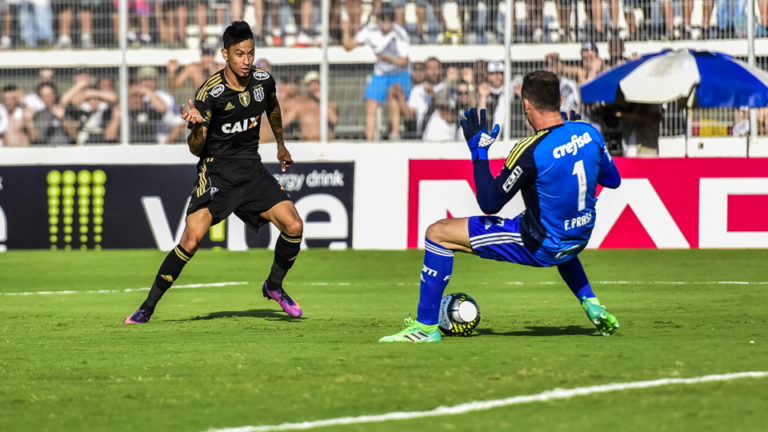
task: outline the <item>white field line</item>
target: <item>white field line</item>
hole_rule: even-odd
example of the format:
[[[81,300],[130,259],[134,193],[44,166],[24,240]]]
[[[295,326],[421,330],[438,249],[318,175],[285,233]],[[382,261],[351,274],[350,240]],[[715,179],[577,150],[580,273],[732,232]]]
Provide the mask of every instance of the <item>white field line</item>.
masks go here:
[[[526,403],[543,402],[604,393],[638,389],[644,389],[670,385],[693,384],[749,378],[761,378],[768,377],[768,371],[755,371],[702,376],[690,378],[666,378],[654,380],[607,384],[567,389],[555,389],[535,394],[517,396],[501,399],[482,401],[476,401],[450,406],[441,406],[431,410],[421,411],[404,411],[373,415],[365,415],[354,417],[341,417],[322,420],[280,424],[276,425],[246,426],[230,428],[210,429],[206,432],[262,432],[292,430],[303,430],[331,426],[369,423],[463,414],[471,412]]]
[[[591,281],[591,285],[687,285],[691,286],[710,285],[729,285],[762,286],[768,285],[768,281],[641,281],[619,280],[608,280],[604,281]],[[13,292],[4,293],[0,292],[0,296],[60,295],[77,294],[92,294],[123,293],[149,290],[148,287],[137,288],[90,290],[69,290]],[[350,282],[346,281],[330,282],[323,282],[295,283],[295,285],[322,286],[414,286],[418,286],[418,280],[405,282]],[[174,289],[206,288],[239,285],[247,285],[248,281],[238,281],[236,282],[227,282],[200,284],[174,285]],[[563,285],[562,281],[508,281],[500,283],[503,285],[522,286],[536,286]],[[481,286],[498,285],[494,282],[472,282],[471,286]]]
[[[0,293],[0,296],[19,296],[42,295],[58,295],[81,294],[96,294],[119,293],[126,293],[140,291],[148,291],[150,287],[144,287],[140,288],[112,289],[90,290],[80,290],[82,291],[72,290],[44,291],[14,292]],[[174,285],[173,289],[188,289],[229,286],[248,285],[248,281],[237,281],[235,282],[204,283],[196,284]]]

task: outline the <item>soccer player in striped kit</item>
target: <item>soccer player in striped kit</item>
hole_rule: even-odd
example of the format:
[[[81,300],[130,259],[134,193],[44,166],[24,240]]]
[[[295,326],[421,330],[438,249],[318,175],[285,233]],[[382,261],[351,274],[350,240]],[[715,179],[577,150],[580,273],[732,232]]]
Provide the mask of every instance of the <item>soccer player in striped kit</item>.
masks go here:
[[[596,188],[598,184],[610,188],[619,187],[621,179],[599,131],[585,122],[565,121],[559,110],[561,99],[558,77],[549,71],[534,71],[524,77],[521,93],[526,118],[536,132],[513,146],[499,175],[494,177],[489,170],[488,149],[499,134],[499,125],[487,132],[485,110],[481,110],[479,118],[475,107],[466,112],[461,124],[472,156],[477,202],[485,214],[495,214],[520,190],[527,210],[512,219],[490,216],[444,219],[432,224],[426,232],[424,265],[421,274],[420,298],[416,320],[406,318],[406,328],[398,333],[381,338],[379,342],[435,342],[441,340],[438,324],[439,308],[443,292],[450,279],[455,251],[472,253],[484,258],[538,267],[557,266],[560,275],[576,297],[590,320],[604,336],[612,334],[619,328],[618,320],[604,309],[596,297],[577,255],[587,246],[595,221]]]

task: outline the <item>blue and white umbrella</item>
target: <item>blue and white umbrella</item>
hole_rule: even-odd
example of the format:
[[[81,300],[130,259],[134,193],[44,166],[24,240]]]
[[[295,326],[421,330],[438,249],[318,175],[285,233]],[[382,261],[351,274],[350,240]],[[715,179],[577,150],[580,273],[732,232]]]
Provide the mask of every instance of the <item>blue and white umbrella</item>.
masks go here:
[[[593,78],[581,86],[581,97],[583,103],[615,101],[618,89],[623,93],[625,101],[641,103],[663,103],[687,97],[689,106],[710,107],[768,107],[768,73],[723,53],[685,49],[663,51],[646,55],[613,68]]]

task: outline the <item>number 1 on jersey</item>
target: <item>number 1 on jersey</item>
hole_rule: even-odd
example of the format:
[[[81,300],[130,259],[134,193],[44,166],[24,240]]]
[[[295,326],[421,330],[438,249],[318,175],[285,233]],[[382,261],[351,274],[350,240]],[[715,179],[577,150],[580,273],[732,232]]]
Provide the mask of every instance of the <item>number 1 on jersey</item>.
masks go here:
[[[584,209],[586,204],[586,198],[587,186],[586,175],[583,160],[579,160],[574,163],[573,171],[572,174],[577,176],[578,186],[579,186],[578,203],[578,210],[580,211]]]

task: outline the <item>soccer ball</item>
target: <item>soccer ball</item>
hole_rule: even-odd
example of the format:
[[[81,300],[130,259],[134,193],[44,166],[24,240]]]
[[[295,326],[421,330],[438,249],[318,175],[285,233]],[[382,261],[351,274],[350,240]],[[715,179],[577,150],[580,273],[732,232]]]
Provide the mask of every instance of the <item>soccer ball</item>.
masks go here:
[[[452,336],[469,336],[479,323],[481,318],[481,314],[478,304],[472,297],[465,293],[453,293],[445,296],[441,299],[439,318],[439,328],[445,335]]]

